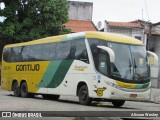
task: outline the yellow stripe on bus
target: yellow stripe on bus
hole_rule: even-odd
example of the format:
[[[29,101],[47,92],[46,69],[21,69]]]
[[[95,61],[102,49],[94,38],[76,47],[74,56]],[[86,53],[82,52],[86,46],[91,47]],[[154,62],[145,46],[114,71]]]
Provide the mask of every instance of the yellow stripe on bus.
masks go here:
[[[5,46],[5,48],[15,47],[20,46],[29,45],[40,44],[49,43],[61,41],[62,39],[67,38],[67,35],[61,35],[57,36],[47,37],[45,38],[39,39],[28,42],[14,44],[8,45]]]
[[[141,41],[134,38],[118,34],[113,33],[101,32],[86,32],[86,37],[89,38],[94,38],[106,40],[108,41],[121,43],[130,44],[142,45],[143,43]]]
[[[127,88],[136,88],[136,85],[138,84],[126,83],[118,81],[115,80],[115,81],[120,87]]]

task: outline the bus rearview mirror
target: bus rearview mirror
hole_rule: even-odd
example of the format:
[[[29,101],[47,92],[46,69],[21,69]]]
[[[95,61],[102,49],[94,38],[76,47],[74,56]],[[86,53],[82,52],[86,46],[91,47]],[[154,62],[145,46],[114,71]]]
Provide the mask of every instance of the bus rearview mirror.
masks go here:
[[[149,62],[149,64],[154,66],[158,66],[158,56],[154,53],[150,51],[147,51],[147,55]]]
[[[158,56],[154,53],[150,51],[147,51],[147,56],[149,61],[150,67],[151,76],[149,77],[154,78],[156,78],[157,80],[158,76],[159,68],[158,60]]]
[[[108,52],[110,58],[110,62],[113,63],[115,62],[115,55],[114,51],[110,48],[105,46],[98,46],[96,47],[106,51],[107,52]]]

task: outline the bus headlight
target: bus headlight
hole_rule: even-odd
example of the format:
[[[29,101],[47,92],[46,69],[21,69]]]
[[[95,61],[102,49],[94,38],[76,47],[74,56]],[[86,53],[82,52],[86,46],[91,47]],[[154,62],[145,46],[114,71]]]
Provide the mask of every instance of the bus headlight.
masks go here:
[[[117,89],[120,88],[117,84],[110,82],[107,81],[106,84],[110,85],[109,86],[117,88]]]

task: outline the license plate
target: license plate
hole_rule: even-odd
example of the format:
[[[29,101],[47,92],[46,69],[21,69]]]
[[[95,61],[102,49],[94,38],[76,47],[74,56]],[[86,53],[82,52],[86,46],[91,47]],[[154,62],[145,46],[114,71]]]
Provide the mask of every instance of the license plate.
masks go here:
[[[137,96],[137,94],[130,94],[130,98],[136,98]]]

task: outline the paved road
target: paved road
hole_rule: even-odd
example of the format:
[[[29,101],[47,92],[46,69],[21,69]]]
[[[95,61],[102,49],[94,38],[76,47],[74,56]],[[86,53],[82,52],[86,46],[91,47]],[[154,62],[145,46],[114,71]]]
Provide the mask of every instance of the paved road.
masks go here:
[[[28,98],[14,97],[12,92],[6,91],[5,91],[0,88],[0,111],[83,111],[104,111],[106,112],[111,111],[115,111],[117,115],[119,113],[116,111],[124,111],[125,114],[128,111],[159,111],[159,114],[160,112],[160,104],[153,103],[147,102],[136,102],[128,101],[120,108],[114,108],[112,104],[108,102],[94,102],[92,105],[88,106],[80,105],[78,101],[78,98],[76,97],[61,96],[59,100],[58,101],[50,100],[46,100],[44,99],[39,95],[34,98]],[[75,118],[71,117],[73,118],[65,118],[68,120],[68,119],[77,120],[83,120],[84,118]],[[85,120],[89,120],[92,118],[87,118],[85,117]],[[102,118],[98,117],[98,119],[102,120]],[[92,114],[96,114],[95,112]],[[157,115],[159,115],[160,118],[160,114]],[[118,118],[115,119],[118,120]],[[56,118],[59,119],[61,118]],[[154,118],[157,119],[159,118]]]

